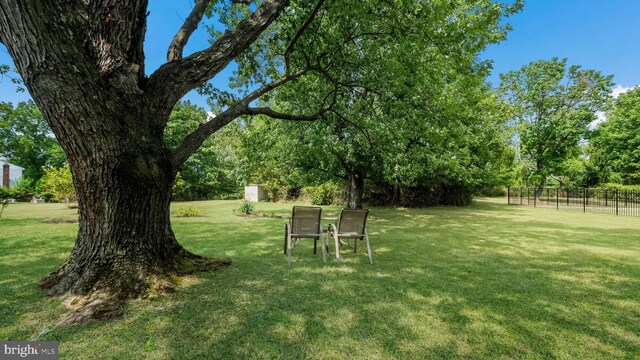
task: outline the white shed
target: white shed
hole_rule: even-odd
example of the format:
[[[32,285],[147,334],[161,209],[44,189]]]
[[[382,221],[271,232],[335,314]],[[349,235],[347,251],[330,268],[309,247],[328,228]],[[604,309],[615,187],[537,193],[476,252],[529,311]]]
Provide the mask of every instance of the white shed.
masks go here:
[[[268,193],[263,187],[258,184],[250,184],[245,187],[245,194],[244,198],[249,201],[256,202],[263,201],[268,199]]]

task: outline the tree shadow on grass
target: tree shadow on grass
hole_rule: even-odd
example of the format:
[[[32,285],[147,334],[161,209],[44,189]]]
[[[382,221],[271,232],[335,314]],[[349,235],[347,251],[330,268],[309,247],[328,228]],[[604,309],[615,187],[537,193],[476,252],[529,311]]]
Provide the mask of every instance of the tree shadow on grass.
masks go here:
[[[344,253],[343,263],[323,265],[320,255],[312,255],[312,241],[303,242],[294,252],[294,264],[289,268],[282,253],[282,219],[245,219],[261,223],[245,231],[236,224],[192,223],[175,224],[176,232],[187,248],[202,255],[218,257],[233,253],[234,266],[222,271],[195,275],[175,294],[153,301],[147,300],[130,302],[125,317],[109,322],[63,328],[42,337],[48,340],[60,340],[66,357],[80,358],[91,352],[97,358],[494,358],[619,358],[639,356],[640,312],[640,249],[640,235],[622,223],[609,229],[536,220],[526,213],[489,209],[496,217],[484,216],[485,209],[454,210],[442,208],[412,210],[409,217],[393,209],[377,210],[369,225],[376,264],[370,267],[364,254]],[[29,294],[29,306],[37,306],[43,299]],[[42,271],[43,265],[20,263],[15,270],[29,266]],[[7,319],[17,328],[22,316]],[[30,282],[27,274],[19,282]]]

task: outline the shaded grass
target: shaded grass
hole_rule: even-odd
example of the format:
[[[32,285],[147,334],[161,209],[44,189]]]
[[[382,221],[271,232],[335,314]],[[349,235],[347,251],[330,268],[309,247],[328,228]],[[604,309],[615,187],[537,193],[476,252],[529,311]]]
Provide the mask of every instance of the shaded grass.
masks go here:
[[[58,340],[63,358],[367,358],[639,358],[640,354],[640,219],[507,206],[496,200],[482,200],[467,208],[437,208],[423,209],[373,208],[369,222],[375,265],[370,267],[365,254],[344,253],[344,263],[323,265],[320,256],[312,255],[312,241],[304,241],[294,252],[294,263],[288,268],[282,249],[284,219],[234,217],[235,201],[176,203],[174,209],[189,205],[207,216],[200,218],[173,218],[174,231],[187,248],[201,255],[231,258],[235,264],[222,271],[200,274],[186,279],[178,293],[152,301],[132,301],[124,317],[110,322],[64,328],[39,336],[43,340]],[[0,340],[22,340],[38,337],[42,330],[58,321],[65,311],[56,299],[47,298],[36,285],[37,280],[60,264],[70,252],[78,224],[44,224],[43,220],[74,218],[76,212],[55,204],[19,204],[9,206],[0,222]],[[258,204],[257,210],[289,215],[291,204]],[[336,214],[339,208],[327,207],[325,213]]]

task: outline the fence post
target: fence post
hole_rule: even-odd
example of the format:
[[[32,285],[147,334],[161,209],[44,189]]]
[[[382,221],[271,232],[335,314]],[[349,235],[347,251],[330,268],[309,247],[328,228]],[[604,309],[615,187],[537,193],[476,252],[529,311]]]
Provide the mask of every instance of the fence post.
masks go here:
[[[587,188],[583,189],[583,212],[586,212],[586,200],[587,192],[586,194],[586,189]]]
[[[511,188],[512,187],[508,186],[508,205],[511,205],[510,198],[511,200]]]
[[[566,204],[568,208],[570,204],[570,202],[569,197],[570,193],[569,189],[566,189]]]
[[[615,203],[616,211],[616,215],[619,215],[618,204],[618,189],[615,189]]]
[[[520,187],[520,205],[523,205],[523,189],[524,188]]]
[[[533,190],[534,204],[534,208],[537,207],[537,191],[535,187]]]
[[[559,188],[556,188],[556,207],[558,211],[559,208]]]

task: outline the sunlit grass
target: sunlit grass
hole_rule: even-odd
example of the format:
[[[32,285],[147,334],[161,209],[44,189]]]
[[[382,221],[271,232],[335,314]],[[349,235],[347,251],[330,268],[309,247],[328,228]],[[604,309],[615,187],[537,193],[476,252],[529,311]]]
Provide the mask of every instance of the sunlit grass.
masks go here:
[[[172,208],[193,207],[206,217],[173,218],[174,231],[188,249],[206,256],[232,258],[233,266],[218,272],[198,274],[185,280],[178,293],[155,300],[130,301],[124,318],[83,326],[72,326],[45,333],[66,311],[57,299],[47,298],[35,283],[64,260],[72,248],[77,224],[42,222],[73,219],[76,211],[61,204],[11,204],[0,219],[0,340],[22,340],[36,338],[59,341],[62,358],[94,359],[223,358],[572,358],[635,358],[640,356],[640,218],[506,206],[501,200],[482,200],[467,208],[394,209],[373,207],[368,225],[376,264],[369,266],[365,253],[344,253],[344,262],[323,264],[320,255],[312,255],[312,241],[304,241],[294,252],[291,268],[282,252],[284,219],[236,217],[231,210],[239,205],[233,201],[176,203]],[[257,210],[289,215],[292,204],[259,204]],[[340,209],[330,206],[324,212],[335,215]]]

